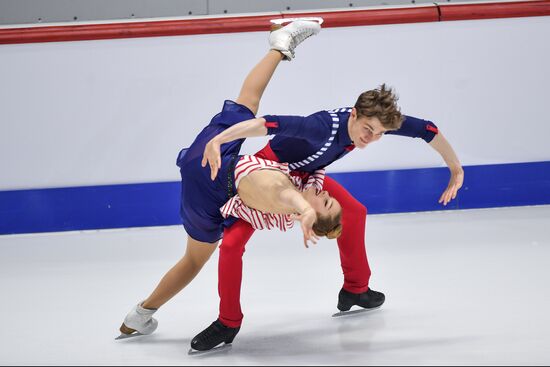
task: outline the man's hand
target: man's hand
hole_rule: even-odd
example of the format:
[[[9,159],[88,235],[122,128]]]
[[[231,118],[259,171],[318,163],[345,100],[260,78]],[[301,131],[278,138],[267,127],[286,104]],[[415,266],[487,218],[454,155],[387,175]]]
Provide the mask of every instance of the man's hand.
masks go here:
[[[219,141],[215,137],[206,144],[205,149],[203,155],[202,163],[202,167],[206,167],[206,163],[210,165],[211,173],[211,180],[214,181],[221,166],[221,160],[220,145]]]
[[[464,171],[460,162],[450,143],[446,139],[440,130],[439,132],[429,144],[434,149],[439,153],[449,168],[451,173],[451,176],[447,187],[440,197],[438,202],[446,206],[451,200],[456,198],[458,190],[462,187],[464,179]]]
[[[464,179],[464,172],[461,166],[457,168],[451,169],[451,176],[448,185],[446,189],[441,196],[438,202],[446,206],[451,200],[456,198],[458,190],[462,187]]]
[[[309,207],[300,214],[296,214],[291,216],[294,220],[300,221],[304,237],[304,244],[306,248],[309,248],[308,241],[310,241],[314,244],[316,244],[319,238],[314,232],[312,228],[314,224],[317,220],[317,216],[315,210]]]

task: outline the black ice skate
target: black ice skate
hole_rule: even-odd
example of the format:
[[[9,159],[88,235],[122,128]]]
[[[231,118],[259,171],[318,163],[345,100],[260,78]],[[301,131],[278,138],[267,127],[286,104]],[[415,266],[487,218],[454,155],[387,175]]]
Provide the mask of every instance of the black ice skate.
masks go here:
[[[331,316],[335,317],[353,314],[360,313],[377,309],[381,307],[385,300],[385,294],[369,289],[365,292],[359,294],[355,294],[342,289],[340,290],[337,308],[341,311]],[[362,307],[362,309],[350,311],[351,307],[355,305]]]
[[[233,328],[225,326],[219,320],[215,320],[211,325],[196,336],[195,336],[191,342],[191,349],[189,350],[189,354],[197,354],[203,352],[224,349],[231,346],[233,340],[241,328]],[[225,345],[220,346],[223,342]]]

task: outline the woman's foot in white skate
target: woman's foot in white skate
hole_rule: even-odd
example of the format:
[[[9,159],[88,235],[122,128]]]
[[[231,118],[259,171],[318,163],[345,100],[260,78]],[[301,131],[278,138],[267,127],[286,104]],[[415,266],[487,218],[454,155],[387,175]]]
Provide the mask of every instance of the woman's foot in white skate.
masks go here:
[[[143,335],[150,335],[155,331],[158,325],[158,321],[151,316],[158,310],[154,309],[146,309],[141,306],[142,303],[135,305],[127,315],[119,330],[120,330],[121,334],[116,340]]]
[[[270,21],[274,24],[269,37],[269,41],[271,49],[281,52],[284,56],[285,60],[291,61],[295,56],[295,48],[303,41],[311,36],[320,33],[323,18],[295,18],[293,19],[275,19]],[[287,24],[283,26],[286,22]]]

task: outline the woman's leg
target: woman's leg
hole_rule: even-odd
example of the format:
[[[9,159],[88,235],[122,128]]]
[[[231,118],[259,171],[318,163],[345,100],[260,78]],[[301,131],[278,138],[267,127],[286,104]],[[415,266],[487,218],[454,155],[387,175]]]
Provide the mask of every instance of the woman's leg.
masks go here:
[[[189,237],[187,249],[185,256],[164,276],[157,287],[147,300],[143,302],[142,307],[149,309],[156,309],[164,304],[191,282],[198,273],[217,247],[217,243],[212,244],[196,241]],[[245,79],[239,96],[236,102],[245,105],[256,115],[258,109],[260,100],[275,70],[284,56],[278,51],[270,50],[267,54],[252,70]],[[243,241],[243,249],[246,241]]]
[[[179,262],[167,272],[151,295],[142,303],[142,307],[146,309],[158,309],[190,283],[200,271],[217,247],[218,242],[214,243],[208,243],[197,241],[188,236],[187,250],[185,254]]]
[[[267,54],[251,71],[246,78],[242,86],[239,96],[235,102],[246,106],[256,115],[258,111],[260,101],[265,90],[279,63],[284,59],[291,60],[294,56],[294,48],[309,37],[318,33],[321,29],[319,21],[306,20],[292,22],[283,27],[274,27],[269,39],[271,47],[271,49]]]
[[[277,67],[283,59],[283,55],[281,52],[274,50],[270,50],[267,54],[250,72],[243,83],[239,96],[236,101],[238,103],[247,107],[256,115],[259,108],[259,104],[263,94]]]

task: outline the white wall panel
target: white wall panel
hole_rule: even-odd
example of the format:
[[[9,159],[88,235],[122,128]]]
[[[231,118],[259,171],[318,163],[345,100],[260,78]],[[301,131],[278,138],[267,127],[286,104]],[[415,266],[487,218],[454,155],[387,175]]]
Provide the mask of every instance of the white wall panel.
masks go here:
[[[245,75],[267,49],[267,33],[249,33],[15,45],[0,45],[0,190],[15,189],[178,180],[178,172],[174,162],[180,147],[188,145],[199,131],[220,108],[225,98],[235,98]],[[297,60],[281,65],[265,95],[260,114],[307,114],[320,110],[352,105],[360,92],[385,82],[397,88],[403,112],[434,121],[453,144],[465,165],[550,160],[550,119],[547,114],[550,55],[550,17],[450,22],[324,29],[319,35],[306,41],[297,51]],[[328,172],[441,166],[441,160],[424,141],[388,136],[362,152],[355,152],[332,166]],[[266,138],[244,144],[246,153],[265,145]]]

